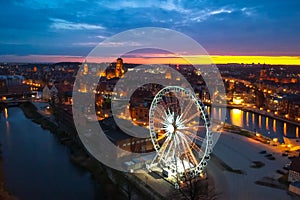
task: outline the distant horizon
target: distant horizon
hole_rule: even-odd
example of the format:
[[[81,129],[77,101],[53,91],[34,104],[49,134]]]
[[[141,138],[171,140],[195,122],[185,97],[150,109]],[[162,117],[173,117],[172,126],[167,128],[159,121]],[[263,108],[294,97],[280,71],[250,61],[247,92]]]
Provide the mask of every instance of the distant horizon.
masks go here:
[[[228,55],[295,56],[300,56],[300,25],[299,21],[300,15],[299,8],[300,2],[295,0],[279,1],[260,1],[256,0],[248,1],[215,1],[203,0],[199,1],[181,0],[146,0],[142,1],[132,0],[125,1],[119,0],[108,1],[64,0],[31,0],[25,1],[14,0],[1,2],[1,9],[0,17],[6,20],[0,20],[0,61],[12,62],[16,61],[39,62],[39,60],[26,58],[18,59],[5,59],[10,55],[66,55],[82,57],[89,54],[99,43],[109,41],[114,36],[125,31],[146,27],[159,27],[176,31],[190,37],[212,55]],[[138,41],[125,40],[111,44],[115,48],[127,46],[134,48],[139,48],[144,46]],[[284,60],[272,60],[265,63],[272,64],[300,64],[299,60],[284,59]],[[250,61],[246,59],[247,63],[265,62],[264,59]],[[225,61],[216,59],[216,64]],[[51,59],[41,61],[56,62]],[[199,52],[191,50],[190,54]],[[232,62],[246,62],[237,60]]]
[[[188,55],[173,57],[169,56],[159,55],[156,54],[155,57],[132,57],[120,56],[124,61],[124,63],[133,64],[250,64],[282,65],[300,65],[300,56],[275,55],[273,56],[251,55],[211,55],[205,56],[205,60],[210,60],[213,62],[207,63],[202,63],[198,61],[201,60],[201,56],[194,55],[190,56]],[[97,58],[97,60],[89,61],[89,57],[80,56],[62,55],[28,55],[24,56],[10,55],[0,55],[0,62],[3,63],[48,63],[71,62],[78,62],[83,63],[88,58],[87,62],[94,62],[98,63],[105,62],[114,62],[118,57],[101,58]],[[192,63],[183,59],[188,58]]]

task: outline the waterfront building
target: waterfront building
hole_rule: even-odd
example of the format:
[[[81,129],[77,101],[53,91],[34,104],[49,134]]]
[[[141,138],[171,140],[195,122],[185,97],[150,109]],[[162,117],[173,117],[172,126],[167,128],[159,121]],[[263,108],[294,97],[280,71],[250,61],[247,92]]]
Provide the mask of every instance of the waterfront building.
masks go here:
[[[282,101],[282,110],[281,110],[283,114],[288,114],[286,118],[291,119],[296,121],[300,121],[300,94],[288,94],[287,96],[286,94]]]
[[[16,76],[8,75],[0,75],[0,94],[10,96],[10,95],[14,96],[18,95],[17,96],[21,95],[30,94],[30,87],[24,84],[23,85],[24,78],[23,76],[19,76],[15,75]]]

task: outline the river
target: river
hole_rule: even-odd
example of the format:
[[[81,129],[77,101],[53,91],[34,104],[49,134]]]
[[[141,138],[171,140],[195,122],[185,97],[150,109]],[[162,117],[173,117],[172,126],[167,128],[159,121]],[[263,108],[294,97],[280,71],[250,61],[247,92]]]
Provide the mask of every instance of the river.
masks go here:
[[[283,142],[283,136],[294,138],[299,138],[300,130],[300,126],[299,126],[276,119],[248,111],[244,111],[240,109],[234,108],[221,108],[215,107],[211,112],[209,107],[208,110],[215,119],[221,119],[224,117],[223,114],[226,114],[226,118],[225,122],[231,124],[238,126],[251,131],[257,132],[265,136],[272,138],[278,138],[279,142]],[[226,109],[225,112],[220,109]]]
[[[91,200],[96,198],[97,193],[101,193],[101,187],[92,179],[90,174],[72,163],[69,159],[69,152],[68,148],[60,144],[56,138],[48,131],[43,129],[38,125],[26,118],[20,108],[15,107],[6,109],[1,113],[0,126],[0,139],[3,163],[2,164],[5,186],[12,194],[21,200],[51,200],[70,199],[74,200],[78,199]]]
[[[56,138],[48,131],[43,129],[38,125],[26,118],[20,108],[10,108],[5,110],[0,115],[0,139],[2,154],[4,179],[6,188],[17,197],[22,200],[30,200],[41,199],[46,200],[73,199],[71,200],[81,199],[90,200],[99,198],[103,192],[100,185],[93,181],[89,173],[73,164],[69,159],[69,152],[68,148],[60,144]],[[226,108],[225,112],[226,114],[226,122],[252,131],[256,131],[271,138],[278,138],[282,143],[283,139],[283,135],[290,137],[295,137],[299,138],[299,127],[279,120],[254,113],[233,108]],[[212,112],[208,109],[216,119],[220,118],[223,114],[221,110],[225,108],[214,108]]]

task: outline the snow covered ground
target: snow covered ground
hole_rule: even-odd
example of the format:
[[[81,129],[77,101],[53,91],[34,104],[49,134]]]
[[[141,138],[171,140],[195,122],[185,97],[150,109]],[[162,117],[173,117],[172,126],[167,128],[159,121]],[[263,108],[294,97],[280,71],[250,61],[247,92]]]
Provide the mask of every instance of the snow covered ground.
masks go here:
[[[286,190],[278,189],[255,184],[255,181],[261,180],[264,177],[268,177],[278,179],[281,175],[275,172],[278,170],[283,170],[283,166],[290,162],[288,158],[282,156],[282,148],[264,144],[249,138],[239,135],[227,132],[223,132],[220,137],[213,151],[214,154],[232,168],[238,170],[242,170],[244,174],[233,173],[222,169],[216,165],[216,163],[210,161],[208,167],[208,173],[213,177],[215,184],[216,192],[220,194],[218,199],[243,200],[259,200],[263,199],[282,200],[286,200],[293,199],[288,195]],[[253,161],[260,161],[266,165],[259,168],[252,168],[250,167]],[[265,157],[266,154],[260,154],[260,152],[266,150],[268,154],[272,154],[277,160],[270,160]]]

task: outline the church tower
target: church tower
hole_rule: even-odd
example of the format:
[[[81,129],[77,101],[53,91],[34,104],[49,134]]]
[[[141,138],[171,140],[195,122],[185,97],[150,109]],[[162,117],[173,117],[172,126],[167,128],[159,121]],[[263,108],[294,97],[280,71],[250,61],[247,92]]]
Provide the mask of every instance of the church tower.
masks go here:
[[[123,62],[122,58],[118,58],[116,64],[115,75],[117,78],[121,78],[122,77],[124,73],[124,69]]]

